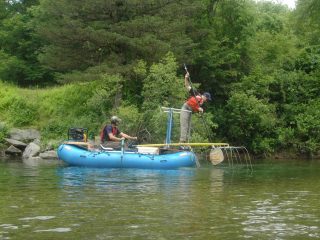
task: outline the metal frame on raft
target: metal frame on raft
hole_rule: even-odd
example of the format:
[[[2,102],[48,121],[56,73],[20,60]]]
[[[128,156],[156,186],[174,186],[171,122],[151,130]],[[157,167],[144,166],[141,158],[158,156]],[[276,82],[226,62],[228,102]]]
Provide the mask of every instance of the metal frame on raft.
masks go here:
[[[247,168],[252,170],[252,166],[251,159],[250,155],[246,147],[242,146],[234,147],[236,146],[228,146],[226,147],[220,147],[221,151],[223,152],[227,159],[229,166],[233,167],[235,162],[235,164],[243,164],[243,160],[244,161],[247,167]]]
[[[174,113],[181,114],[182,111],[192,113],[191,111],[182,109],[171,108],[165,107],[161,107],[162,111],[166,113],[167,112],[168,114],[167,119],[167,123],[166,140],[166,146],[167,144],[168,148],[171,143],[171,139],[173,123],[173,115]]]
[[[191,112],[191,111],[180,109],[164,107],[161,107],[164,112],[168,113],[167,121],[167,125],[166,136],[165,144],[147,144],[139,145],[137,146],[152,147],[163,147],[170,148],[168,147],[186,146],[190,147],[190,151],[193,151],[191,147],[211,147],[209,156],[209,160],[213,165],[217,165],[222,162],[223,162],[225,158],[227,159],[229,166],[233,167],[236,164],[241,164],[245,163],[248,168],[252,169],[251,159],[248,151],[245,146],[234,147],[236,146],[231,146],[227,143],[171,143],[171,139],[173,123],[173,113],[181,114],[182,111]]]

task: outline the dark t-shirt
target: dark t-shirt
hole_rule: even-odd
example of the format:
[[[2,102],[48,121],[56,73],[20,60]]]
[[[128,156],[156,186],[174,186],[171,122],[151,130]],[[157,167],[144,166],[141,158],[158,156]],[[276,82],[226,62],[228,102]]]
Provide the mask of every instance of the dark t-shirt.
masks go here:
[[[111,133],[115,136],[119,135],[122,132],[116,127],[111,126],[113,125],[106,125],[103,131],[104,131],[104,141],[111,141],[111,139],[109,137],[109,133]]]

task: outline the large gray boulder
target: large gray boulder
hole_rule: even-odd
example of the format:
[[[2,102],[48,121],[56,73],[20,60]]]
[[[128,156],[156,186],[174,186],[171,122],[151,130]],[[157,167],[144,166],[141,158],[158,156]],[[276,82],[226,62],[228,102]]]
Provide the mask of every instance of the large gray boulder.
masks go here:
[[[24,150],[27,146],[27,144],[25,143],[14,139],[4,138],[5,141],[11,145],[13,145],[13,146],[22,150]]]
[[[12,145],[7,149],[5,150],[5,154],[12,155],[21,155],[22,153],[22,151],[14,146]]]
[[[23,158],[27,158],[34,157],[38,155],[40,151],[40,146],[33,142],[31,142],[31,144],[30,142],[24,151],[22,156]]]
[[[38,130],[34,129],[21,129],[13,128],[9,130],[9,138],[12,139],[24,142],[28,142],[32,141],[36,139],[40,139],[40,133]]]

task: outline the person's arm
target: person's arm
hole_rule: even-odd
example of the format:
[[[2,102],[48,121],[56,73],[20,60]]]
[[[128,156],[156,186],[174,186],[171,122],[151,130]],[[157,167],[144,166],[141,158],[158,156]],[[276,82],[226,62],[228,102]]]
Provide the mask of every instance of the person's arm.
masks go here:
[[[189,73],[187,73],[185,74],[184,83],[186,88],[189,93],[191,89],[191,86],[189,80]]]
[[[203,113],[204,110],[203,109],[201,106],[203,103],[201,96],[197,95],[195,98],[196,102],[197,102],[196,107],[197,112],[202,113]]]
[[[201,95],[196,89],[192,88],[192,87],[189,80],[189,73],[186,73],[185,76],[184,83],[186,88],[190,95],[191,96],[201,96]]]
[[[113,135],[112,131],[111,133],[108,133],[109,139],[112,141],[116,141],[120,142],[123,138],[119,138]]]
[[[107,126],[106,129],[108,136],[110,141],[116,141],[118,142],[122,140],[124,138],[119,138],[114,135],[112,130],[112,126]],[[118,136],[118,133],[117,134]]]
[[[133,137],[129,135],[122,132],[121,131],[120,136],[126,139],[135,140],[137,140],[137,137]]]
[[[202,99],[200,93],[196,90],[191,87],[189,79],[189,74],[188,71],[185,75],[185,80],[184,78],[185,84],[185,86],[188,91],[190,95],[194,97],[196,102],[197,102],[197,106],[196,109],[193,109],[197,112],[203,113],[203,108],[201,107],[202,103]]]

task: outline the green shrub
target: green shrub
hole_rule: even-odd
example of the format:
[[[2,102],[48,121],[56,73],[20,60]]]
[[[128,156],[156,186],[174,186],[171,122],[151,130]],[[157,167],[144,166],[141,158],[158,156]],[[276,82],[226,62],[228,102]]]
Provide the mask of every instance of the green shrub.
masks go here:
[[[16,57],[17,56],[11,56],[5,53],[3,52],[5,51],[0,51],[0,78],[7,81],[11,81],[14,80],[16,84],[18,81],[18,79],[25,78],[26,76],[26,72],[27,70],[24,62]]]
[[[48,122],[46,126],[41,129],[42,142],[43,141],[47,141],[51,139],[55,139],[66,140],[67,138],[68,128],[71,127],[69,123],[65,121],[53,120],[49,122]]]
[[[165,143],[166,133],[167,115],[161,111],[160,106],[159,108],[153,109],[153,111],[150,110],[146,112],[144,112],[143,119],[144,119],[145,127],[148,131],[150,134],[150,141],[153,143]]]
[[[4,138],[6,138],[8,134],[8,130],[7,126],[3,123],[0,122],[0,146],[3,142],[4,144]]]
[[[101,81],[96,82],[94,85],[94,90],[91,96],[87,96],[86,101],[86,106],[89,114],[93,114],[96,116],[102,116],[106,119],[112,109],[120,104],[121,93],[122,87],[121,81],[123,80],[120,76],[116,75],[104,75]]]
[[[275,142],[272,138],[276,136],[275,132],[275,128],[277,121],[274,108],[271,104],[268,104],[263,101],[258,99],[254,96],[243,93],[234,93],[229,100],[225,109],[224,122],[225,126],[224,127],[227,138],[234,144],[247,146],[256,153],[273,151]]]
[[[142,116],[139,112],[138,108],[136,106],[132,105],[123,105],[117,109],[116,115],[118,115],[122,120],[122,122],[120,126],[122,131],[129,134],[133,136],[137,136],[138,132],[143,125]]]
[[[183,79],[177,78],[176,73],[178,66],[176,61],[172,53],[168,53],[162,60],[159,64],[154,64],[150,67],[150,71],[148,75],[144,80],[142,95],[144,99],[143,108],[148,111],[150,109],[154,109],[160,106],[175,107],[180,107],[184,99],[186,92],[184,85]]]
[[[302,111],[298,114],[297,114],[295,118],[297,126],[296,131],[296,137],[299,141],[298,145],[300,150],[310,153],[315,153],[320,150],[320,100],[315,100],[308,103],[309,104],[304,104],[300,107]]]
[[[213,117],[212,113],[207,112],[206,113],[201,115],[199,114],[193,114],[192,119],[191,129],[192,129],[191,141],[194,142],[209,142],[216,141],[216,136],[215,129],[217,129],[218,125],[214,122],[212,121]]]
[[[37,106],[31,104],[24,100],[20,98],[15,98],[12,103],[8,106],[7,112],[8,116],[8,122],[14,126],[19,127],[31,125],[35,122],[34,121],[38,119],[38,117]]]

